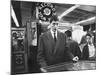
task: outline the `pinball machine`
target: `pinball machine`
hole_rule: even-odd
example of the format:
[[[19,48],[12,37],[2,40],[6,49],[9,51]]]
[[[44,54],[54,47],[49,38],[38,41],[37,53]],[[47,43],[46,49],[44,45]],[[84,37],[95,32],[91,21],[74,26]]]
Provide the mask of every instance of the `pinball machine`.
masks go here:
[[[26,40],[25,33],[25,28],[11,28],[11,70],[12,74],[22,73],[26,73],[27,71],[27,50],[26,42],[25,38]]]
[[[69,61],[71,62],[66,62],[62,63],[49,66],[43,68],[47,70],[47,72],[55,72],[68,71],[74,71],[87,70],[95,70],[96,68],[96,61],[82,60],[81,60],[77,62],[73,62]]]

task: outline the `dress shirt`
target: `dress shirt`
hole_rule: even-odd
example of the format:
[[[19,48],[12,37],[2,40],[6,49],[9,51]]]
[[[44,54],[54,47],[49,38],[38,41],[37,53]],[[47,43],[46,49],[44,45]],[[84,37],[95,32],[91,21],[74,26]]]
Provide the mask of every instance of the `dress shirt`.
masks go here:
[[[95,55],[95,48],[93,44],[91,45],[88,44],[89,52],[89,57],[94,57]]]
[[[57,38],[57,29],[56,32],[51,31],[53,30],[50,30],[51,34],[54,40],[54,34],[55,32],[56,40]]]

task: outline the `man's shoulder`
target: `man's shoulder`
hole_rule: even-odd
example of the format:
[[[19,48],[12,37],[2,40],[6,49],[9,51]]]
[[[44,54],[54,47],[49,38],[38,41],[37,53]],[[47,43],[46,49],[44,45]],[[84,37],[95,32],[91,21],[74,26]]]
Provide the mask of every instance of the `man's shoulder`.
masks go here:
[[[88,44],[86,44],[85,43],[84,48],[88,48]]]
[[[65,33],[61,32],[62,31],[58,31],[58,33],[65,36]]]
[[[72,43],[77,44],[79,43],[74,40],[72,40]]]

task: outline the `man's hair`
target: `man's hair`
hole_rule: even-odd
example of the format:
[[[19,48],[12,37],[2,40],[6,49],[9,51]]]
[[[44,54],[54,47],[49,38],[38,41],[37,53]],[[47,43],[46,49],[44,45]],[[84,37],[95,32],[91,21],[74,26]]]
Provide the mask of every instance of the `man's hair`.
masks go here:
[[[88,33],[85,35],[88,36],[92,37],[92,34]]]
[[[65,34],[68,36],[66,37],[71,37],[72,36],[72,32],[70,30],[66,30],[68,31],[65,31]]]
[[[55,15],[51,17],[50,22],[51,23],[53,21],[58,21],[59,20],[57,16]]]

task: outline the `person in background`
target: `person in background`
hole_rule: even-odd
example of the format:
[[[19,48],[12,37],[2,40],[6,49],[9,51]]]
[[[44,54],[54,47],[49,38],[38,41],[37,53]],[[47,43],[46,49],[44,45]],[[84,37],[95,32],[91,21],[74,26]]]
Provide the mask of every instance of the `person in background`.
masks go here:
[[[69,58],[74,61],[78,61],[78,57],[74,57],[72,53],[67,49],[66,44],[66,35],[65,34],[58,31],[57,28],[58,24],[58,20],[57,16],[53,16],[50,21],[50,27],[49,25],[50,29],[51,30],[49,30],[41,35],[40,35],[38,47],[37,62],[38,62],[40,66],[40,70],[43,72],[47,72],[46,68],[45,70],[44,67],[60,63],[64,62],[68,59],[66,58]]]
[[[86,36],[86,43],[84,47],[83,46],[82,55],[82,59],[85,60],[93,60],[91,59],[95,60],[96,55],[94,54],[96,53],[95,44],[94,46],[92,35],[89,33],[87,33]]]
[[[29,54],[28,63],[29,69],[28,67],[29,72],[34,72],[35,73],[39,72],[37,61],[37,28],[36,27],[32,27],[31,30],[31,42],[30,40],[31,44],[29,46]]]
[[[81,52],[82,54],[83,49],[87,42],[86,39],[86,35],[83,35],[81,39],[81,41],[79,45]],[[81,56],[82,58],[82,55]]]
[[[68,31],[65,31],[66,37],[67,38],[66,43],[67,46],[74,56],[78,56],[79,60],[81,57],[81,53],[78,43],[76,41],[72,40],[72,32],[70,30],[66,30]]]

